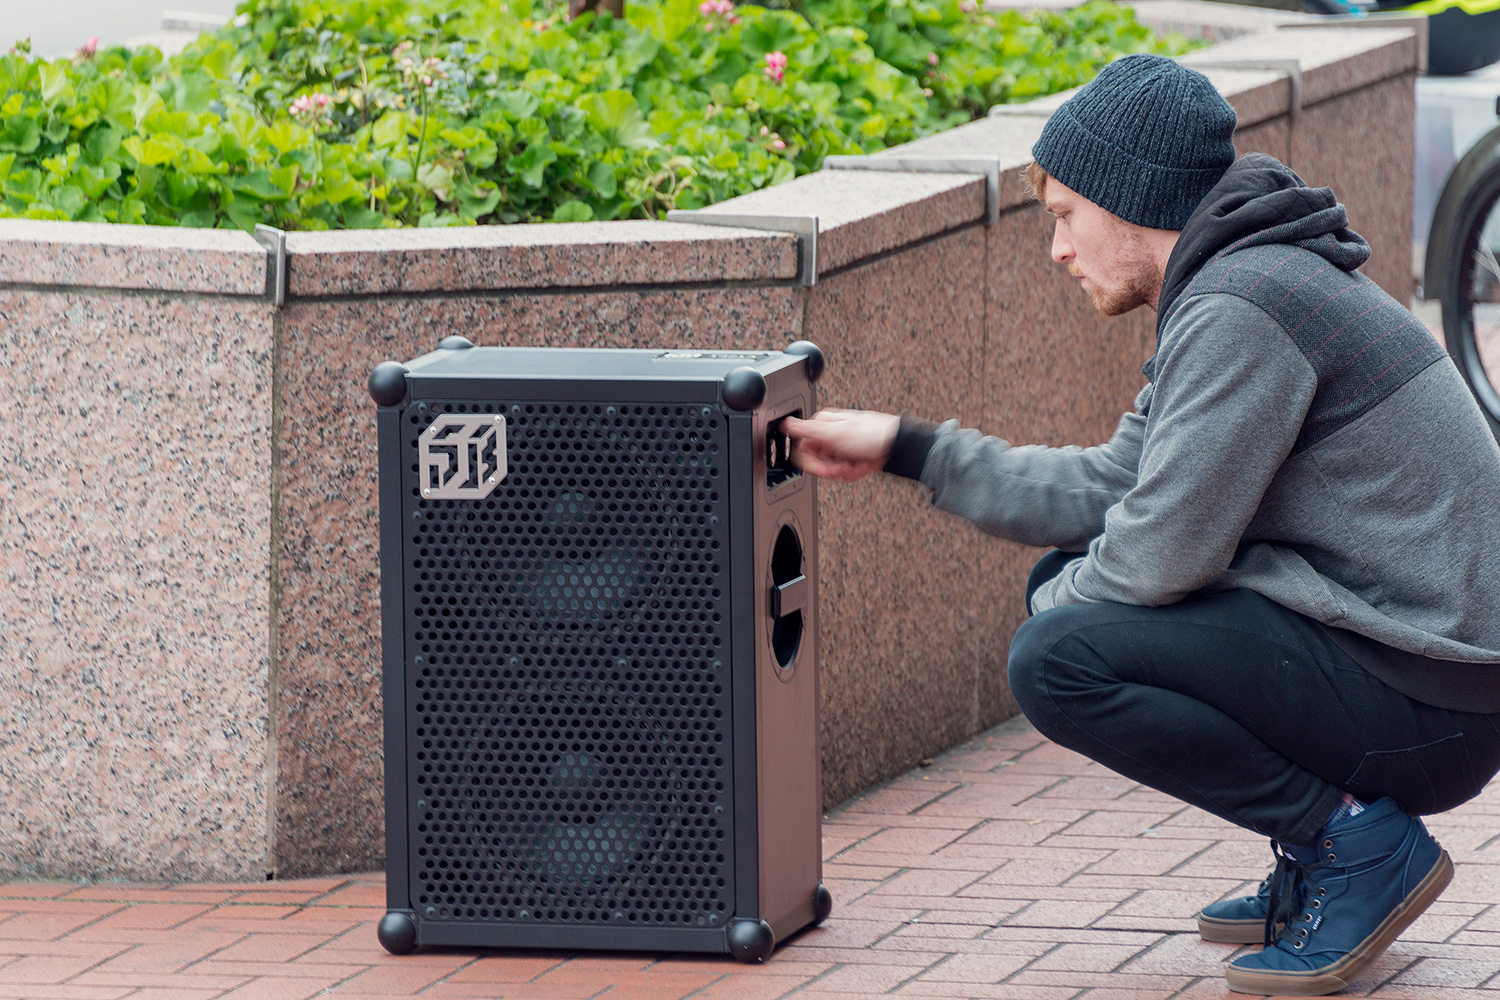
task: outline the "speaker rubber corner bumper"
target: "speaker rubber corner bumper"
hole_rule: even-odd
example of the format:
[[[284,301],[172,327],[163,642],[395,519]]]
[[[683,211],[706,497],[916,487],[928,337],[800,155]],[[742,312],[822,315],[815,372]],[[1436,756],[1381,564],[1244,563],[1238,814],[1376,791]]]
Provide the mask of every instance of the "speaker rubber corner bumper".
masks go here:
[[[411,953],[417,945],[417,928],[414,915],[408,911],[391,910],[383,917],[377,926],[377,937],[379,942],[386,951],[394,955],[403,955]]]
[[[763,920],[740,919],[733,922],[728,929],[728,942],[730,953],[736,960],[746,963],[758,963],[764,961],[773,951],[775,944],[774,934],[769,924]]]

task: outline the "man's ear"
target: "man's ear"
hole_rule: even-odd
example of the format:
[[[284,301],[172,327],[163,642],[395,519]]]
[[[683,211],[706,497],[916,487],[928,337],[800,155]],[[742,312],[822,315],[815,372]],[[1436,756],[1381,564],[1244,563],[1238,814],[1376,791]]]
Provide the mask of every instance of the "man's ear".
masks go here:
[[[1023,183],[1027,194],[1038,202],[1045,202],[1045,188],[1050,176],[1036,161],[1032,161],[1027,167],[1023,176]]]

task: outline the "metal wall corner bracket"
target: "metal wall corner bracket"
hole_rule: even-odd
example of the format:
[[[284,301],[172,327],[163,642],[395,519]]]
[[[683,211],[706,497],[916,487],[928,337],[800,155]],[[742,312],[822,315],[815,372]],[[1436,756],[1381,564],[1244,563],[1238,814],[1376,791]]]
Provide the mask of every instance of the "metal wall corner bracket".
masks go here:
[[[999,157],[952,155],[910,155],[850,156],[826,156],[822,169],[835,170],[864,170],[888,172],[922,172],[976,174],[985,178],[986,202],[985,224],[990,227],[999,221],[999,191],[1000,161]]]
[[[667,212],[666,221],[791,233],[799,237],[800,252],[799,283],[810,288],[817,282],[817,251],[819,220],[818,216],[784,216],[733,214],[695,210],[672,209]]]
[[[1299,60],[1291,58],[1241,59],[1228,58],[1226,59],[1180,60],[1180,64],[1187,68],[1198,70],[1209,68],[1273,71],[1285,74],[1288,78],[1290,90],[1290,103],[1289,114],[1294,119],[1300,116],[1302,108],[1302,74]]]
[[[257,224],[253,236],[268,252],[267,296],[275,306],[283,306],[285,299],[287,280],[287,265],[286,232],[264,224]]]

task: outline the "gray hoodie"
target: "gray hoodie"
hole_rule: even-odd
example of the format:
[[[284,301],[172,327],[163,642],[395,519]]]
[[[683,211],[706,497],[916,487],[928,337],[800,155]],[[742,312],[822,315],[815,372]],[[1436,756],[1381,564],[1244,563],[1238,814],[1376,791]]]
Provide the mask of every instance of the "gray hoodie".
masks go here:
[[[905,419],[887,470],[911,475],[933,489],[933,503],[1002,538],[1083,553],[1033,595],[1032,612],[1089,601],[1164,606],[1192,594],[1245,587],[1324,624],[1364,666],[1412,697],[1445,707],[1500,711],[1500,616],[1500,449],[1450,359],[1415,316],[1355,270],[1369,255],[1329,190],[1307,188],[1294,173],[1270,157],[1252,154],[1236,162],[1187,223],[1169,262],[1158,308],[1158,349],[1144,371],[1149,381],[1108,442],[1092,448],[1019,446],[947,423],[936,427]]]

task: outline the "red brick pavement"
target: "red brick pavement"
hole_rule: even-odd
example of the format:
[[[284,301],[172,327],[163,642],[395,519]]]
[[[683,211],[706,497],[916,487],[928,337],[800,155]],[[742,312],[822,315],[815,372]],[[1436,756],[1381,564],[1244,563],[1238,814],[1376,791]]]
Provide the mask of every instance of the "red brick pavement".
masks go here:
[[[1265,841],[1123,778],[1051,744],[1015,719],[838,808],[825,821],[825,879],[837,902],[828,923],[788,940],[764,965],[748,967],[717,956],[441,950],[394,958],[379,948],[373,928],[384,912],[382,876],[367,875],[239,885],[16,882],[0,885],[0,1000],[302,1000],[320,996],[345,1000],[519,998],[530,1000],[842,1000],[875,996],[1036,1000],[1205,1000],[1227,996],[1221,968],[1237,949],[1199,941],[1190,917],[1204,904],[1255,885],[1270,864]],[[1345,996],[1405,1000],[1500,1000],[1500,787],[1428,824],[1456,861],[1457,876],[1447,892]]]

